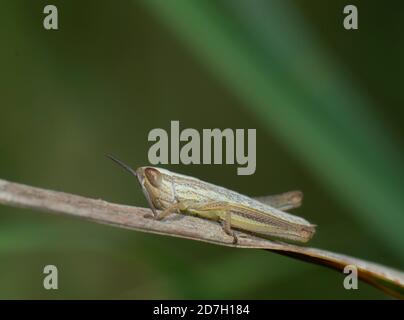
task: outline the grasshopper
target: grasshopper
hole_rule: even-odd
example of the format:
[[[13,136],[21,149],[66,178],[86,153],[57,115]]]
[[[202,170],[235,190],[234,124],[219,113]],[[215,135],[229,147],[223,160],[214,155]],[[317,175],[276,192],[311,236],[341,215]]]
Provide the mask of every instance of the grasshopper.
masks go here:
[[[308,242],[315,232],[315,226],[302,218],[282,211],[300,206],[303,194],[299,191],[294,191],[272,196],[256,198],[251,198],[220,186],[205,182],[196,178],[172,172],[165,169],[150,166],[140,167],[135,170],[123,162],[110,155],[106,155],[111,159],[127,170],[137,178],[153,214],[148,216],[157,220],[161,220],[173,213],[181,213],[221,222],[224,232],[233,238],[233,243],[237,243],[237,237],[233,229],[239,230],[263,237],[272,237],[300,242]]]

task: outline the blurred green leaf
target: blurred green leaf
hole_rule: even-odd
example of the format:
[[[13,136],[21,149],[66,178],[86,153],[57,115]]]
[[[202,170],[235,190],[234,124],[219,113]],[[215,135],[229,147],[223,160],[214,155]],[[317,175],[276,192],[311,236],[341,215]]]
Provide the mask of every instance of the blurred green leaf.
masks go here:
[[[371,110],[370,103],[336,61],[331,60],[314,38],[310,29],[287,1],[227,1],[223,2],[178,0],[172,1],[151,0],[143,2],[155,12],[193,49],[194,53],[244,101],[246,107],[264,123],[267,129],[274,132],[296,157],[301,158],[315,176],[339,198],[341,203],[398,256],[404,261],[402,228],[404,221],[402,210],[404,206],[402,170],[403,156],[384,132],[385,126]]]

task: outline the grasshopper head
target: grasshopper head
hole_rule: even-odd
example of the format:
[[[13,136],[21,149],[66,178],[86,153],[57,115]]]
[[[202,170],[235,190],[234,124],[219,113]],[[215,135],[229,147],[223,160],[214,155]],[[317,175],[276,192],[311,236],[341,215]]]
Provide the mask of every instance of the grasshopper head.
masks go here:
[[[164,209],[172,204],[174,198],[174,191],[172,185],[172,183],[167,170],[146,166],[148,167],[139,167],[136,171],[126,164],[120,160],[109,154],[105,155],[125,169],[135,176],[136,176],[142,188],[142,190],[151,208],[155,214],[157,214],[156,209]]]
[[[153,167],[141,167],[136,170],[136,174],[139,182],[152,210],[155,211],[155,209],[164,209],[172,203],[174,196],[171,183],[165,173],[161,169]]]
[[[163,178],[162,175],[158,169],[153,167],[141,167],[136,170],[137,177],[140,183],[145,185],[149,185],[149,187],[157,188],[161,187]]]

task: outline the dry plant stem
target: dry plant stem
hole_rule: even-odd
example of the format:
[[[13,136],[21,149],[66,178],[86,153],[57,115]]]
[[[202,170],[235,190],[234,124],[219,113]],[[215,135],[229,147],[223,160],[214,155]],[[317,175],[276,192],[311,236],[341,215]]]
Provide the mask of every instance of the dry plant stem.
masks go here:
[[[239,243],[233,244],[233,237],[224,233],[220,224],[215,222],[190,216],[186,216],[174,214],[162,221],[155,220],[143,217],[152,211],[149,209],[111,203],[102,200],[98,200],[61,192],[47,190],[10,182],[0,179],[0,204],[49,212],[65,214],[104,224],[140,231],[195,240],[232,247],[245,248],[265,249],[341,270],[347,265],[355,265],[358,270],[358,274],[360,278],[391,295],[400,298],[404,298],[404,273],[384,266],[359,259],[319,249],[289,244],[273,241],[236,231]]]

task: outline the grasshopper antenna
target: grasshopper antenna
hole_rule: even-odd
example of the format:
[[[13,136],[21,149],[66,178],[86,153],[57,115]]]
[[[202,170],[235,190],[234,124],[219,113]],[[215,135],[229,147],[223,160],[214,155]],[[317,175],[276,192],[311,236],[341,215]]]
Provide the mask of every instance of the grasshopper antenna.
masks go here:
[[[131,167],[120,160],[116,158],[110,154],[108,154],[104,155],[122,167],[126,170],[130,172],[132,174],[137,177],[137,174],[135,170],[131,168]]]

